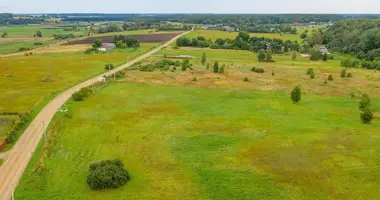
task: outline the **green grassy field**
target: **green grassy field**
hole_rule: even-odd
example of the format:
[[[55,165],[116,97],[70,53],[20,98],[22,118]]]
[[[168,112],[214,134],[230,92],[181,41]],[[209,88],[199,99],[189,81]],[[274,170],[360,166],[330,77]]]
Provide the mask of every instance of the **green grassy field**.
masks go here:
[[[194,38],[198,36],[203,36],[207,39],[210,39],[214,41],[214,40],[218,38],[222,38],[224,39],[226,38],[235,39],[238,34],[238,32],[229,32],[214,30],[195,30],[187,35],[187,37]],[[294,40],[301,41],[303,40],[299,37],[302,32],[298,34],[285,34],[267,33],[250,33],[250,36],[253,37],[277,38],[284,40]]]
[[[17,115],[0,115],[0,143],[2,143],[2,142],[6,137],[5,133],[8,131],[12,123],[12,120],[15,120],[16,123],[19,118]]]
[[[376,189],[380,183],[380,179],[376,176],[380,162],[380,138],[377,133],[380,125],[379,120],[374,120],[372,124],[366,125],[362,124],[359,117],[358,100],[345,97],[338,97],[303,95],[300,104],[292,104],[288,92],[265,92],[187,87],[162,86],[128,83],[115,83],[107,86],[83,102],[69,102],[70,118],[61,113],[56,115],[48,133],[49,140],[55,143],[43,163],[46,169],[39,173],[34,172],[42,152],[42,143],[28,167],[16,191],[16,199],[179,199],[345,199],[375,199],[380,195],[380,191]],[[95,160],[121,158],[131,175],[131,181],[121,188],[103,191],[91,191],[85,182],[89,164]],[[380,102],[376,100],[371,103],[374,110],[380,110]]]
[[[4,42],[0,42],[0,54],[5,54],[19,52],[19,49],[23,47],[24,48],[34,49],[36,48],[43,47],[40,45],[35,45],[36,41],[31,40],[29,41],[16,41]],[[57,40],[46,40],[41,42],[45,45],[52,44],[57,42]]]
[[[119,65],[136,56],[158,45],[152,43],[150,44],[141,44],[141,47],[137,49],[115,50],[111,53],[107,54],[84,54],[83,52],[69,53],[41,54],[30,56],[16,56],[0,58],[0,84],[4,86],[0,90],[0,102],[4,102],[0,106],[0,112],[6,111],[23,112],[30,110],[33,106],[52,92],[66,88],[82,80],[89,78],[94,75],[104,71],[104,65],[107,63],[112,63],[115,65]],[[45,82],[41,79],[49,74],[48,68],[51,64],[51,71],[54,81],[50,82]],[[13,77],[4,77],[8,70],[8,63],[10,63]]]
[[[40,30],[42,34],[43,37],[53,37],[53,35],[66,34],[73,34],[78,36],[81,35],[87,35],[87,31],[83,27],[79,27],[77,31],[65,31],[64,29],[68,27],[53,26],[51,25],[28,25],[24,26],[18,25],[13,25],[11,26],[1,26],[0,29],[0,33],[7,32],[8,34],[7,38],[33,38],[33,37],[39,29]]]
[[[167,48],[157,52],[156,56],[157,55],[163,55],[172,56],[170,55],[176,56],[183,55],[194,56],[200,60],[204,51],[210,61],[215,61],[217,60],[221,62],[235,63],[258,64],[257,54],[249,51],[223,50],[219,49],[195,48],[185,48],[175,49]],[[277,63],[260,63],[260,65],[279,66],[289,66],[312,67],[324,66],[335,67],[340,67],[340,59],[336,56],[334,60],[329,60],[328,62],[318,61],[310,61],[310,59],[306,57],[303,58],[299,55],[293,63],[292,58],[290,52],[289,54],[273,54],[273,58]]]

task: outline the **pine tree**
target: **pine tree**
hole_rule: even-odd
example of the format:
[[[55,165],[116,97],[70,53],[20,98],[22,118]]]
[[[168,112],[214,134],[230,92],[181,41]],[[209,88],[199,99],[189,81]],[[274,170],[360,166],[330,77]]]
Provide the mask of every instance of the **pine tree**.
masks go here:
[[[219,71],[219,65],[217,60],[214,64],[214,73],[218,73]]]
[[[202,65],[206,65],[205,64],[207,61],[207,57],[205,53],[206,52],[203,52],[202,59],[201,61]]]
[[[293,90],[291,93],[291,98],[294,104],[295,103],[296,103],[300,101],[301,99],[301,89],[299,85],[297,85]]]

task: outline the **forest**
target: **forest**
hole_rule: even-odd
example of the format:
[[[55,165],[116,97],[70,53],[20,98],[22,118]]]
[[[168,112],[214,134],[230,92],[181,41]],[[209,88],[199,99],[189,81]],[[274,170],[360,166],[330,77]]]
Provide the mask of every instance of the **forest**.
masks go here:
[[[363,59],[369,61],[380,60],[380,20],[370,19],[352,19],[350,20],[346,20],[340,21],[336,23],[324,32],[324,43],[326,43],[328,48],[335,52],[339,52],[345,54],[349,54],[358,58],[359,59]]]

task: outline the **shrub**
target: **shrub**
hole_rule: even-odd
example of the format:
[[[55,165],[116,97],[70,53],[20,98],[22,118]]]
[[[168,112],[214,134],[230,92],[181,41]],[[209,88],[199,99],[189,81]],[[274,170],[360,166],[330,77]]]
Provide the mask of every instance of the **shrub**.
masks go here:
[[[275,74],[275,72],[272,72],[272,76],[276,75]]]
[[[72,96],[73,100],[76,101],[82,101],[91,94],[92,91],[88,88],[83,88],[77,92],[75,92]]]
[[[125,72],[123,71],[118,71],[117,73],[116,71],[115,77],[117,78],[121,78],[125,77]]]
[[[87,177],[87,182],[91,189],[95,190],[99,190],[111,188],[118,188],[126,184],[129,179],[129,175],[127,171],[125,170],[124,165],[120,160],[116,159],[117,160],[106,160],[94,163],[90,165],[89,170],[89,174]]]
[[[214,70],[214,73],[218,73],[219,71],[219,65],[217,60],[214,64],[213,70],[214,68],[213,72]]]
[[[249,82],[249,80],[246,76],[243,81],[245,82]]]
[[[333,76],[330,74],[328,77],[329,82],[330,81],[333,81]]]
[[[6,138],[6,142],[8,143],[12,143],[16,141],[16,132],[14,131],[10,131],[12,132],[9,132]]]
[[[295,103],[296,103],[300,101],[301,99],[301,89],[299,85],[298,85],[292,90],[291,94],[291,98],[294,104]]]
[[[41,42],[36,42],[33,44],[37,46],[38,45],[43,45],[43,43]]]
[[[192,81],[197,81],[196,77],[193,77]]]
[[[310,74],[314,73],[313,68],[308,68],[307,72],[305,73],[308,75],[312,75]]]
[[[19,52],[25,51],[29,50],[29,48],[21,47],[20,49],[19,47]]]
[[[26,56],[29,56],[29,54],[27,53],[23,54]]]
[[[327,54],[323,54],[322,56],[322,60],[325,61],[329,60],[328,59],[328,55]]]
[[[213,44],[209,46],[211,47],[209,48],[214,49],[220,49],[220,46],[216,44]]]
[[[114,69],[114,65],[112,64],[105,64],[105,70],[109,71],[107,70],[113,70]]]
[[[334,56],[330,54],[326,57],[328,57],[328,60],[334,60]]]
[[[352,75],[350,71],[348,74],[347,72],[347,77],[352,77]]]
[[[251,71],[254,72],[255,72],[256,68],[254,67],[252,67]]]
[[[263,49],[261,49],[258,54],[258,61],[260,61],[260,62],[264,60],[265,60],[266,57],[265,52]]]
[[[315,75],[314,72],[310,74],[310,78],[313,79],[315,79]]]
[[[359,103],[359,108],[360,110],[364,110],[364,109],[369,107],[370,105],[370,99],[369,97],[365,92],[362,96],[361,101]]]
[[[369,108],[365,108],[360,114],[361,119],[363,123],[368,124],[372,121],[373,117],[373,113],[371,112]]]
[[[343,69],[341,72],[340,77],[344,78],[345,76],[346,78],[346,69]]]
[[[176,71],[176,67],[174,67],[173,66],[172,71]]]
[[[256,68],[255,71],[257,73],[264,73],[266,71],[262,68]]]

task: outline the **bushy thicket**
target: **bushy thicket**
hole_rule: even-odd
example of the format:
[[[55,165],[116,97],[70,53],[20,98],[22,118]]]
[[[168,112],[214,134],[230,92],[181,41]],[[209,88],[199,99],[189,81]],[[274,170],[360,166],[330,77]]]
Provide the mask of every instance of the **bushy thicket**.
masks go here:
[[[259,73],[263,73],[266,71],[262,68],[258,68],[254,67],[250,70],[253,72]]]
[[[247,50],[257,52],[261,50],[267,50],[269,47],[273,53],[280,53],[286,50],[285,49],[293,51],[300,51],[300,44],[296,41],[292,41],[288,40],[284,41],[280,39],[273,38],[255,37],[250,37],[249,33],[241,31],[235,39],[225,38],[227,39],[218,38],[214,41],[210,40],[206,40],[203,36],[199,36],[196,38],[191,39],[187,37],[181,37],[176,40],[176,46],[203,47],[209,47],[212,49],[228,49],[243,50]]]
[[[118,188],[126,184],[127,182],[130,178],[128,172],[125,170],[124,165],[119,159],[114,159],[116,160],[106,160],[94,163],[89,166],[89,173],[87,177],[87,182],[91,189],[95,190],[99,190],[113,188]]]
[[[121,35],[115,35],[113,39],[113,41],[119,49],[120,48],[136,48],[140,47],[140,44],[138,40],[134,37],[125,36]]]
[[[155,63],[143,65],[138,66],[138,69],[141,71],[147,72],[151,72],[155,70],[156,69],[160,69],[162,71],[166,71],[170,70],[170,66],[174,66],[177,67],[181,66],[181,63],[179,61],[165,60],[161,60]]]
[[[52,36],[55,38],[53,39],[58,39],[62,40],[67,39],[75,38],[77,37],[73,34],[56,34]]]
[[[92,91],[91,89],[87,88],[83,88],[81,89],[77,92],[75,92],[72,96],[73,100],[76,101],[82,101],[87,97],[91,95]]]

